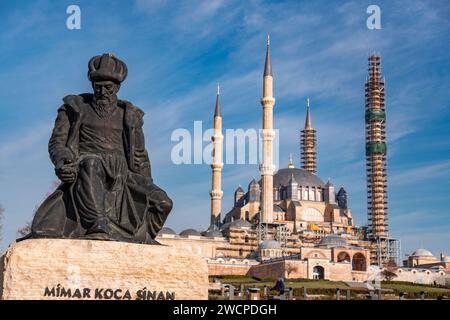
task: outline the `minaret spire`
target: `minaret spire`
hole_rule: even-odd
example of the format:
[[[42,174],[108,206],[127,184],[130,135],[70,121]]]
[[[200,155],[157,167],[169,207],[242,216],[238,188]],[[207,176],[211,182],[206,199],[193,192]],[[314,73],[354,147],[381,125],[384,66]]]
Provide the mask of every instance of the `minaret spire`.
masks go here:
[[[308,96],[307,101],[307,108],[305,124],[305,129],[310,129],[312,128],[311,123],[310,106],[310,99]]]
[[[261,99],[261,104],[263,108],[262,130],[261,135],[263,142],[263,160],[260,166],[260,171],[262,178],[261,218],[262,223],[273,223],[273,175],[275,167],[273,163],[273,141],[275,134],[273,127],[273,108],[275,104],[275,100],[273,96],[273,81],[272,68],[270,56],[270,38],[268,34],[267,41],[266,55],[263,78],[263,96]]]
[[[295,168],[293,161],[292,153],[290,153],[289,161],[288,166],[289,169],[291,169]]]
[[[217,116],[221,117],[220,102],[220,86],[221,85],[217,84],[217,90],[216,99],[215,110],[214,117],[218,117]]]
[[[218,229],[220,225],[220,221],[223,192],[221,189],[221,174],[223,166],[222,157],[223,142],[222,125],[222,118],[220,108],[220,88],[218,83],[217,89],[215,109],[214,118],[214,133],[212,137],[214,151],[213,154],[213,161],[211,165],[212,171],[212,189],[210,193],[211,201],[211,218],[210,229]]]
[[[271,35],[267,34],[267,43],[266,54],[264,72],[264,76],[272,76],[272,68],[270,54],[270,36]]]
[[[308,96],[307,101],[307,109],[306,113],[305,126],[301,133],[301,153],[302,167],[313,174],[317,174],[316,155],[316,132],[313,128],[311,124],[310,103],[310,99]]]

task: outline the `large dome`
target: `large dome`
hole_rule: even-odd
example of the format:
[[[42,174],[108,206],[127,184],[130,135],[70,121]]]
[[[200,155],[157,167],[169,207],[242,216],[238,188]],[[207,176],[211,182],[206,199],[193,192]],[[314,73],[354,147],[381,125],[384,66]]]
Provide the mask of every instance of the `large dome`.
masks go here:
[[[277,172],[273,177],[273,187],[277,187],[280,185],[284,186],[288,186],[289,182],[293,175],[295,179],[299,186],[309,186],[324,187],[324,183],[318,176],[313,174],[306,170],[298,168],[285,168],[277,171]]]
[[[252,224],[246,220],[242,219],[238,219],[230,223],[230,228],[240,229],[241,228],[251,228],[252,226]]]
[[[422,248],[419,248],[415,250],[411,255],[412,256],[434,256],[431,252],[427,250]]]

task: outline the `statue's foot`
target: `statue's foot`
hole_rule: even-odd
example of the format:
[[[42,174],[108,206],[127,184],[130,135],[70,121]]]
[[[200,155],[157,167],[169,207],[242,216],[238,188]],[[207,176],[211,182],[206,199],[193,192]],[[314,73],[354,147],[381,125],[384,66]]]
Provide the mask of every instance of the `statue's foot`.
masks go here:
[[[97,234],[103,234],[108,235],[110,232],[108,224],[108,220],[103,218],[99,218],[86,232],[86,235]]]
[[[91,234],[87,234],[83,237],[86,239],[97,240],[110,240],[110,238],[108,234],[106,233],[89,233]]]

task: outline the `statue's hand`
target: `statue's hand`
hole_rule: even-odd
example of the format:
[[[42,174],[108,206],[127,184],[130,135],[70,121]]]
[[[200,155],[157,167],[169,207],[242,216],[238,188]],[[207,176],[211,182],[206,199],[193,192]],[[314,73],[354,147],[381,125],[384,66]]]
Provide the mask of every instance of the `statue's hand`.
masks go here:
[[[61,161],[56,165],[55,170],[56,174],[61,181],[65,183],[71,183],[75,181],[77,176],[77,166],[70,158],[66,160]]]

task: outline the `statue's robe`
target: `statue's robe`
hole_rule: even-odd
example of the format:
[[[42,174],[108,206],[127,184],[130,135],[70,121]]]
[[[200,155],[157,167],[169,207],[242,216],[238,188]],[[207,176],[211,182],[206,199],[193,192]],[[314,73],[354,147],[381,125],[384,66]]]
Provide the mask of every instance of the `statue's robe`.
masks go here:
[[[121,185],[119,204],[114,215],[109,216],[109,233],[106,239],[144,243],[156,243],[154,239],[164,223],[172,207],[172,202],[165,192],[153,183],[149,158],[145,147],[143,131],[143,111],[126,101],[119,100],[117,106],[123,110],[123,155],[126,160],[126,177]],[[48,197],[37,210],[31,226],[31,238],[82,238],[86,237],[87,226],[83,222],[84,217],[80,216],[80,192],[76,181],[72,183],[62,183],[53,194]],[[93,98],[92,94],[68,95],[63,99],[64,103],[58,110],[58,114],[49,144],[49,153],[54,166],[63,159],[72,158],[78,163],[83,159],[83,155],[80,151],[80,126],[89,114],[86,110],[90,109]]]

